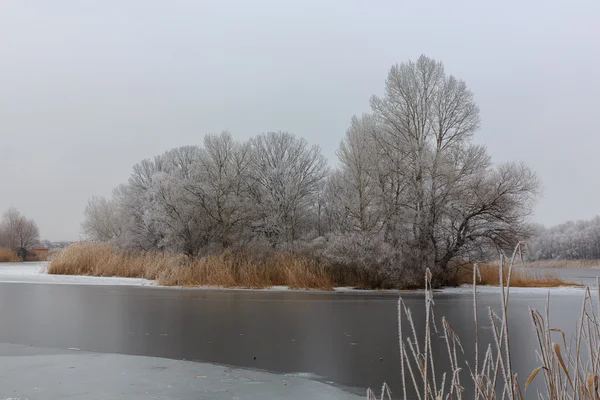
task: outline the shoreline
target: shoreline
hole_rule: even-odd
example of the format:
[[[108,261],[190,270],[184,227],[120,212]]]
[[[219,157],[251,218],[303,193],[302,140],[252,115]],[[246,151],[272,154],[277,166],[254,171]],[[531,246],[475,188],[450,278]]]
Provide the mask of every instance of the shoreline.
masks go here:
[[[213,286],[162,286],[154,281],[138,278],[107,277],[76,275],[55,275],[44,273],[48,262],[31,262],[27,263],[0,263],[0,283],[26,283],[49,284],[82,285],[126,286],[135,287],[146,287],[179,290],[221,291],[268,292],[282,292],[332,294],[379,294],[394,295],[422,293],[423,289],[411,290],[387,289],[355,289],[351,287],[336,287],[332,290],[310,289],[291,289],[286,286],[275,286],[266,288],[225,287]],[[541,287],[511,287],[510,291],[515,294],[538,293],[545,293],[550,292],[560,294],[580,294],[586,286],[562,286],[549,288]],[[433,290],[439,294],[472,294],[472,286],[468,284],[456,287],[447,287]],[[477,285],[477,292],[483,294],[490,294],[499,293],[500,286],[493,286]]]

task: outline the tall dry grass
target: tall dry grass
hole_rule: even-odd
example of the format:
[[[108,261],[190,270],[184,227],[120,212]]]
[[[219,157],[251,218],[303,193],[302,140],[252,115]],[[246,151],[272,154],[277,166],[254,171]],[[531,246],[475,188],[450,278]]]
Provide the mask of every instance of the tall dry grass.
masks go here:
[[[333,280],[325,267],[314,261],[287,253],[275,254],[261,258],[256,258],[249,254],[228,252],[192,260],[182,255],[153,252],[131,252],[121,251],[108,244],[96,243],[80,243],[67,248],[53,257],[48,267],[49,274],[133,277],[157,280],[160,285],[171,286],[209,286],[232,287],[265,288],[278,285],[285,285],[291,288],[314,288],[329,290],[333,289]]]
[[[133,277],[154,280],[158,279],[159,273],[168,268],[184,265],[184,256],[179,257],[168,253],[137,253],[119,251],[109,244],[101,243],[79,243],[68,247],[53,256],[48,267],[48,273],[63,275],[83,275],[113,277]]]
[[[508,302],[513,279],[515,255],[520,248],[519,244],[505,269],[503,256],[496,270],[500,287],[500,314],[496,313],[492,308],[488,308],[488,317],[492,329],[493,341],[483,346],[479,339],[479,329],[477,295],[478,269],[476,265],[472,270],[473,306],[475,343],[462,343],[447,319],[442,318],[441,331],[437,327],[434,317],[433,292],[431,288],[431,273],[427,271],[425,281],[425,335],[417,334],[411,311],[400,297],[398,303],[398,329],[401,364],[402,398],[408,399],[409,387],[419,400],[434,400],[470,398],[486,400],[504,399],[515,400],[524,399],[530,386],[536,379],[544,382],[535,393],[531,393],[526,397],[553,400],[600,400],[599,380],[600,374],[600,303],[595,307],[591,289],[586,288],[574,335],[568,341],[565,332],[551,326],[549,315],[549,296],[544,313],[531,308],[530,313],[539,348],[531,355],[539,361],[539,366],[533,370],[522,386],[513,369],[511,354],[511,337],[507,323],[509,313]],[[442,371],[434,363],[434,356],[431,343],[441,335],[445,341],[449,367]],[[465,374],[473,385],[473,393],[467,393],[462,383]],[[380,399],[393,399],[389,388],[384,382]],[[466,346],[473,348],[474,360],[462,361],[465,352],[472,353]],[[369,388],[367,392],[367,400],[376,400],[375,392]],[[600,277],[599,280],[596,300],[600,302]],[[408,326],[403,326],[403,320],[408,322]],[[436,359],[443,355],[435,354]]]
[[[2,248],[0,248],[0,262],[20,262],[21,260],[13,250]]]
[[[227,252],[190,261],[185,266],[165,269],[158,277],[159,284],[167,286],[199,286],[208,285],[212,286],[262,288],[283,285],[298,289],[305,288],[314,288],[332,290],[333,282],[324,267],[312,261],[286,253],[274,255],[265,258],[257,259],[247,254],[236,254]]]
[[[570,282],[560,278],[558,271],[535,271],[524,266],[513,266],[511,274],[511,287],[546,287],[548,288],[566,286],[582,286],[574,282]],[[488,264],[478,265],[477,283],[480,285],[500,286],[498,270],[500,265]],[[456,276],[456,284],[468,284],[472,283],[472,268],[463,266],[458,269]],[[503,285],[507,285],[507,279],[510,266],[505,263],[503,270],[503,274],[504,280]]]

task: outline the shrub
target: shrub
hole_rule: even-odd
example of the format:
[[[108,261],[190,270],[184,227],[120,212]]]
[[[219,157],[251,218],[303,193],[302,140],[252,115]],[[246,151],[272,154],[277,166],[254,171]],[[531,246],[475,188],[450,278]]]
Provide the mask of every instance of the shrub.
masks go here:
[[[396,252],[389,244],[385,243],[379,235],[372,235],[361,233],[346,234],[331,236],[327,247],[323,254],[324,261],[331,267],[335,280],[344,282],[352,286],[357,286],[365,288],[388,288],[408,286],[412,283],[408,276],[400,277],[400,268],[394,263]]]

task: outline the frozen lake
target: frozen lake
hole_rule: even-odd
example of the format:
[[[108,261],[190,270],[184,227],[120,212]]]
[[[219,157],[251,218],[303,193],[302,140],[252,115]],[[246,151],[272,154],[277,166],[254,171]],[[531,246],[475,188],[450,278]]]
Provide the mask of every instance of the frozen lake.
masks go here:
[[[400,392],[400,368],[397,332],[397,293],[382,293],[209,290],[188,290],[147,287],[148,281],[81,277],[58,277],[39,274],[39,265],[0,266],[0,342],[56,349],[77,349],[81,351],[147,356],[210,363],[312,379],[333,384],[348,392],[362,394],[369,386],[379,388],[384,380]],[[510,328],[514,367],[523,381],[537,365],[534,356],[535,341],[528,311],[530,307],[543,309],[548,290],[543,289],[514,289],[511,294]],[[461,337],[468,358],[472,357],[472,299],[469,289],[453,289],[435,294],[437,318],[445,315]],[[581,304],[582,289],[551,290],[551,325],[572,333]],[[498,307],[499,295],[496,289],[482,287],[479,302],[481,344],[492,340],[486,313],[488,306]],[[413,310],[418,330],[422,329],[423,293],[402,293],[402,297]],[[579,271],[565,270],[569,277],[595,283],[596,270]],[[432,344],[442,363],[446,356],[445,344],[440,340]],[[64,283],[66,278],[67,285],[45,283]]]
[[[0,283],[0,342],[52,348],[148,356],[213,363],[311,378],[335,384],[355,393],[363,393],[368,386],[379,387],[384,380],[398,389],[400,384],[396,308],[397,296],[392,294],[373,294],[282,292],[206,291],[117,286],[97,286]],[[533,353],[535,343],[528,313],[529,306],[543,308],[546,294],[538,292],[512,294],[510,321],[513,340],[514,364],[520,376],[526,376],[536,365]],[[446,315],[461,337],[468,353],[472,337],[472,302],[469,295],[457,293],[436,294],[436,316]],[[553,325],[571,331],[580,307],[579,291],[556,291],[551,298]],[[423,295],[410,293],[402,295],[417,317],[417,329],[421,329],[422,321],[419,311],[423,306]],[[498,295],[484,292],[480,298],[480,316],[484,322],[487,305],[498,305]],[[445,358],[445,349],[440,340],[432,345],[441,358]],[[485,322],[481,333],[483,342],[490,339],[491,334]]]

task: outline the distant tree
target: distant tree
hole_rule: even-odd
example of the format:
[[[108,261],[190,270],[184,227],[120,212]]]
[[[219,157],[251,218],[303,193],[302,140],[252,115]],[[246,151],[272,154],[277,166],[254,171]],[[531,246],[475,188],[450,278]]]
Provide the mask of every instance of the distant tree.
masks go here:
[[[535,227],[535,231],[533,237],[529,243],[530,251],[528,254],[531,259],[535,260],[558,259],[592,259],[596,260],[600,259],[600,215],[588,220],[575,222],[571,221],[555,226],[548,228],[541,226]]]
[[[25,218],[16,208],[12,207],[3,215],[3,218],[0,224],[0,236],[6,247],[14,249],[28,249],[38,244],[39,242],[39,230],[37,224],[33,220]]]

